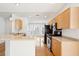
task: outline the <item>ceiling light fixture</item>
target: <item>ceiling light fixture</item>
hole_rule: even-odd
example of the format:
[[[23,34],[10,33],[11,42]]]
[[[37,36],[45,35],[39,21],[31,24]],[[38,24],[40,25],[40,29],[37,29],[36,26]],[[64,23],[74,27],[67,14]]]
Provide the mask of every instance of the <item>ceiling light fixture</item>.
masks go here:
[[[11,21],[14,19],[10,18],[8,19]]]
[[[46,18],[47,18],[47,16],[43,16]]]
[[[16,3],[16,6],[19,6],[20,4],[21,3]]]

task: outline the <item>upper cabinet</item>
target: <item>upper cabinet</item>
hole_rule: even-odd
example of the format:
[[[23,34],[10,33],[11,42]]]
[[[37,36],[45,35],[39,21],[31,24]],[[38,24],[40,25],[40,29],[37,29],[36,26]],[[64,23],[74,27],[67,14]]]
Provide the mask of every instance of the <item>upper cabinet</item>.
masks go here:
[[[52,25],[53,24],[53,20],[51,18],[48,22],[49,25]]]
[[[70,24],[71,28],[79,28],[79,7],[74,7],[76,8],[71,8],[71,14],[70,18],[71,20],[70,19],[71,23]]]
[[[67,9],[63,12],[55,17],[55,19],[57,23],[57,28],[60,29],[71,29],[69,28],[74,29],[78,29],[79,27],[79,7],[72,7],[74,8],[69,8]]]
[[[55,19],[57,23],[57,28],[60,29],[66,29],[70,27],[70,9],[69,8],[62,13],[58,15]]]

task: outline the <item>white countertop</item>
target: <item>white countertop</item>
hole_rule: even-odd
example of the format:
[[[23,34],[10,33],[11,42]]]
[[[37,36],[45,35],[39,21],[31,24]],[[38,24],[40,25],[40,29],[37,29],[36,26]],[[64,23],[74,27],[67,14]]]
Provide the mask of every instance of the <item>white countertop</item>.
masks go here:
[[[12,35],[1,35],[0,38],[0,44],[5,42],[7,40],[34,40],[38,37],[34,36],[22,36],[18,35],[20,36],[16,35],[18,36]]]
[[[79,42],[79,40],[77,39],[67,37],[61,36],[63,37],[54,36],[53,35],[52,40],[53,38],[58,40],[59,41],[64,41],[62,42],[71,41]]]
[[[0,40],[7,40],[5,39],[10,40],[8,39],[13,40],[26,40],[24,39],[30,40],[31,39],[32,40],[36,38],[37,37],[31,36],[21,36],[9,35],[2,35],[1,37],[0,35]]]

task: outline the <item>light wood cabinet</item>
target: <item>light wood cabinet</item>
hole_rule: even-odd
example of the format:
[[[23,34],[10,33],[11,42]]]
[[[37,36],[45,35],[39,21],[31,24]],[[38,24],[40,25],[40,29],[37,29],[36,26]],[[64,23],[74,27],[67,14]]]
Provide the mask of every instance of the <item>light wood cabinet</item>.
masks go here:
[[[48,22],[49,25],[52,25],[53,23],[53,19],[50,19]]]
[[[60,56],[61,54],[61,42],[60,42],[56,39],[52,39],[52,50],[55,56]]]
[[[70,19],[71,23],[70,24],[71,28],[79,28],[79,7],[73,7],[75,8],[71,8],[71,14],[70,18],[71,20]]]
[[[57,28],[59,29],[63,28],[61,29],[78,29],[79,27],[79,7],[71,7],[73,8],[69,8],[65,10],[65,11],[61,13],[57,16],[56,15],[55,19],[57,23]]]
[[[61,17],[60,15],[56,17],[57,27],[59,29],[63,28],[62,27],[62,23],[63,17]]]
[[[79,41],[76,39],[64,37],[52,37],[52,50],[54,55],[57,56],[79,56]]]
[[[1,43],[0,46],[0,56],[4,56],[5,54],[5,43]]]
[[[62,28],[65,29],[70,28],[70,9],[68,7],[68,9],[64,11],[62,17],[63,17],[62,22]]]
[[[69,8],[62,13],[58,15],[55,19],[57,23],[57,28],[60,29],[65,29],[69,28],[70,24],[70,9]]]

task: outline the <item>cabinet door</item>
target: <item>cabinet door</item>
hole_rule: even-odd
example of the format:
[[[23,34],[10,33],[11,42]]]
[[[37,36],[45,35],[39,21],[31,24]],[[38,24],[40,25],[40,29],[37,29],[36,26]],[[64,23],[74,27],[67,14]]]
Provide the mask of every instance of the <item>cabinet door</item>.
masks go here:
[[[0,56],[4,56],[5,54],[5,43],[1,43],[0,46]]]
[[[79,29],[79,7],[73,7],[75,8],[71,8],[71,24],[70,24],[72,29]]]
[[[70,27],[70,9],[68,9],[66,10],[60,14],[55,18],[57,23],[57,28],[60,29],[66,29]]]
[[[58,40],[54,39],[52,39],[52,50],[55,56],[60,56],[61,54],[61,44]]]
[[[63,19],[63,14],[61,14],[56,17],[57,27],[58,29],[62,29],[62,25]]]
[[[53,24],[53,20],[51,18],[48,22],[49,25],[52,25]]]
[[[63,29],[67,29],[70,28],[70,9],[68,7],[68,9],[64,11],[62,17],[63,17],[62,22],[62,27]]]

